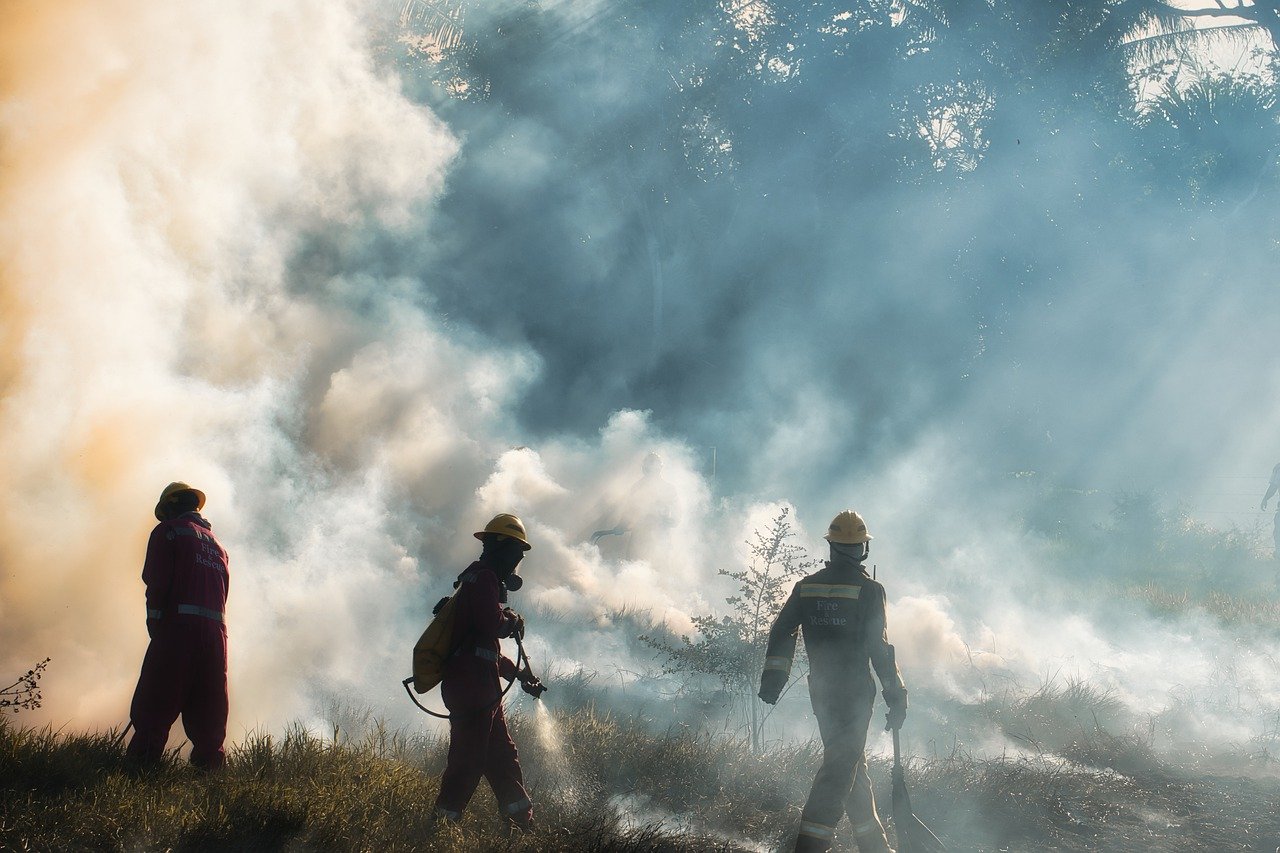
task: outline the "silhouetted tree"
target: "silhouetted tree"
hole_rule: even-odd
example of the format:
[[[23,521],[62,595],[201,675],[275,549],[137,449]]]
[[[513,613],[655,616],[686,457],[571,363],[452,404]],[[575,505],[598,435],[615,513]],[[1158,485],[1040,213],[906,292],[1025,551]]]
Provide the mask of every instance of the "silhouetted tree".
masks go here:
[[[816,565],[794,542],[788,508],[783,508],[766,530],[757,530],[748,545],[751,557],[748,565],[739,571],[721,570],[717,573],[738,582],[738,593],[725,599],[732,609],[722,617],[708,614],[693,617],[697,637],[681,636],[675,643],[663,637],[645,636],[641,640],[661,653],[665,660],[664,674],[703,675],[717,679],[725,693],[741,703],[752,749],[758,752],[761,747],[761,735],[767,715],[755,698],[771,625],[790,593],[792,582]]]
[[[1210,43],[1227,39],[1249,38],[1252,33],[1263,33],[1270,43],[1273,54],[1280,49],[1280,0],[1209,0],[1185,5],[1159,0],[1125,0],[1125,4],[1140,11],[1143,23],[1149,31],[1136,40],[1142,47],[1158,51],[1163,44]]]
[[[16,714],[22,710],[31,710],[41,707],[42,699],[39,682],[50,661],[47,657],[7,687],[0,689],[0,712],[8,711]]]

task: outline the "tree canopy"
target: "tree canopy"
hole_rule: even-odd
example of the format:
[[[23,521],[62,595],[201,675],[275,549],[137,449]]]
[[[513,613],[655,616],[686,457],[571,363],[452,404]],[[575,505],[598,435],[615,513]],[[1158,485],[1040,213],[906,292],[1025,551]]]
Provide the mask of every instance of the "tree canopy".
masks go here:
[[[529,419],[551,429],[567,416],[601,419],[621,405],[652,409],[661,422],[745,456],[760,435],[715,436],[716,413],[739,410],[745,397],[791,395],[793,408],[806,405],[798,386],[779,386],[802,359],[806,384],[830,393],[857,374],[859,430],[844,430],[850,453],[910,441],[921,411],[946,412],[965,382],[988,371],[1015,371],[1020,355],[1004,346],[1026,313],[1096,275],[1101,258],[1118,281],[1188,267],[1174,236],[1212,224],[1230,241],[1270,252],[1272,217],[1253,215],[1275,196],[1277,140],[1273,60],[1275,2],[1215,3],[1198,8],[1146,0],[790,0],[655,0],[579,4],[456,0],[448,5],[451,48],[424,50],[407,23],[396,46],[402,70],[466,142],[435,232],[422,244],[413,273],[427,275],[446,310],[502,328],[502,314],[519,311],[526,334],[567,391],[529,401]],[[1009,448],[1043,433],[1036,388],[1008,405]],[[1214,68],[1214,37],[1194,28],[1207,21],[1233,30],[1251,51],[1234,69]],[[1135,225],[1172,237],[1157,251],[1135,239]],[[474,288],[472,282],[523,281],[522,290]],[[847,280],[839,301],[814,283]],[[765,328],[792,342],[760,350]],[[605,332],[616,320],[634,331],[628,338]],[[908,374],[883,364],[911,364]]]

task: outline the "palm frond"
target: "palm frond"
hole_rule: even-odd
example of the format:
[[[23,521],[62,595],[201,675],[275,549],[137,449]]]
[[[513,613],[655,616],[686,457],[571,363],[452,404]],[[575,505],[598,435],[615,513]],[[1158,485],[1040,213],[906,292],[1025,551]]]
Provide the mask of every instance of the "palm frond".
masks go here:
[[[463,37],[462,22],[463,10],[459,0],[403,0],[399,18],[401,27],[406,31],[406,36],[420,52],[438,58],[448,51],[457,49],[462,43]]]
[[[1190,26],[1183,20],[1180,26],[1128,39],[1120,45],[1133,61],[1141,65],[1150,64],[1173,55],[1180,55],[1189,51],[1200,54],[1232,49],[1244,50],[1258,46],[1259,38],[1266,39],[1265,30],[1255,22],[1243,22],[1204,27]]]

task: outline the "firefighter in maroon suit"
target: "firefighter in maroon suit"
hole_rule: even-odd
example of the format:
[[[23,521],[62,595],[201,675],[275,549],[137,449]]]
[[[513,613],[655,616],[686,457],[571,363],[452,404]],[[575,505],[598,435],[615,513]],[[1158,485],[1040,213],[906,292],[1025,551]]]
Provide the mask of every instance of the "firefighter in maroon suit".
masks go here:
[[[490,783],[504,819],[514,828],[531,829],[534,811],[523,781],[515,744],[509,734],[501,698],[500,679],[519,677],[525,690],[537,696],[542,686],[527,668],[517,673],[515,664],[501,653],[499,638],[524,636],[523,618],[505,605],[507,592],[523,585],[515,569],[530,547],[523,523],[515,515],[499,514],[482,531],[474,534],[483,544],[481,556],[460,575],[456,584],[453,653],[445,665],[441,687],[442,697],[450,713],[450,745],[436,806],[436,819],[458,821],[483,777]]]
[[[153,764],[161,760],[172,724],[181,715],[185,732],[192,745],[190,761],[199,768],[218,769],[225,763],[224,744],[228,714],[226,604],[229,582],[227,554],[212,534],[210,523],[200,514],[206,495],[184,483],[173,482],[164,489],[154,511],[159,523],[150,534],[142,577],[146,587],[146,624],[150,640],[130,710],[134,733],[126,754],[139,765]]]

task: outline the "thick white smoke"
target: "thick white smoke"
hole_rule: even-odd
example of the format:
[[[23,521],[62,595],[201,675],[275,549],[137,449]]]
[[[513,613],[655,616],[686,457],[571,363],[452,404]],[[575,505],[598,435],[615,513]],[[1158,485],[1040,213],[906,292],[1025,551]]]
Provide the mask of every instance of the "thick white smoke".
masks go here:
[[[686,451],[655,436],[642,413],[620,413],[592,444],[572,440],[536,451],[519,447],[510,412],[539,365],[534,353],[500,346],[433,313],[427,281],[309,277],[303,258],[316,247],[337,253],[376,230],[422,228],[459,143],[372,64],[361,8],[349,3],[312,8],[256,3],[10,5],[1,28],[5,51],[3,221],[3,395],[0,442],[6,462],[0,474],[0,666],[13,672],[52,655],[43,718],[87,728],[122,722],[144,645],[140,568],[153,499],[168,480],[186,478],[209,493],[207,513],[231,555],[232,732],[311,716],[327,701],[392,703],[425,606],[475,554],[472,532],[497,510],[524,513],[538,546],[525,566],[534,600],[587,624],[623,607],[641,608],[683,630],[702,608],[701,534],[710,499]],[[665,454],[671,520],[651,543],[608,562],[586,541],[594,523],[610,527],[646,510],[630,494],[645,454]]]
[[[485,371],[467,342],[451,343],[421,311],[398,318],[396,283],[305,280],[287,270],[305,239],[367,227],[406,228],[438,189],[457,143],[431,115],[402,98],[397,82],[374,71],[358,11],[346,3],[313,8],[256,3],[7,3],[0,27],[5,63],[2,107],[4,171],[0,183],[4,381],[0,423],[1,564],[0,662],[7,671],[46,654],[55,658],[45,686],[47,718],[87,725],[120,722],[142,648],[138,572],[156,488],[178,477],[200,484],[210,495],[209,513],[233,555],[232,635],[238,721],[269,720],[292,680],[280,673],[312,670],[326,660],[303,635],[343,637],[348,618],[366,614],[379,581],[412,576],[414,563],[380,509],[386,487],[376,465],[339,472],[343,456],[360,448],[351,435],[399,393],[387,350],[440,372],[416,389],[438,410],[476,411],[466,374]],[[416,462],[461,439],[461,424],[422,442]],[[356,293],[376,303],[375,317],[354,303]]]
[[[890,631],[912,690],[970,702],[995,678],[1030,685],[1061,670],[1114,687],[1130,708],[1246,738],[1278,698],[1265,677],[1275,642],[1241,643],[1216,624],[1176,624],[1100,610],[1098,578],[1043,580],[1041,546],[1012,531],[1003,497],[975,507],[964,478],[973,467],[951,433],[928,432],[890,461],[840,460],[843,435],[866,428],[856,405],[807,384],[803,354],[763,356],[748,414],[767,436],[745,464],[754,493],[721,501],[707,480],[708,451],[671,438],[634,410],[531,447],[514,414],[542,367],[531,346],[499,342],[432,306],[432,280],[316,272],[315,255],[359,256],[378,234],[425,234],[462,142],[372,61],[368,20],[393,12],[352,2],[26,2],[3,0],[0,33],[0,676],[52,656],[40,719],[83,728],[122,724],[146,642],[139,574],[153,502],[165,482],[184,478],[208,492],[207,513],[231,555],[232,733],[312,719],[329,703],[369,704],[380,716],[409,719],[398,683],[427,610],[478,550],[470,534],[499,510],[522,514],[534,540],[521,599],[563,618],[563,626],[530,640],[534,654],[569,668],[631,667],[643,651],[613,624],[628,607],[683,633],[694,615],[721,608],[730,588],[715,572],[741,566],[749,533],[766,525],[785,498],[797,502],[800,541],[822,557],[821,531],[832,514],[850,504],[866,514],[877,536],[872,557],[891,595]],[[817,494],[802,472],[850,470]],[[645,458],[659,452],[664,468],[646,481]],[[523,162],[511,161],[501,176],[516,182]]]

